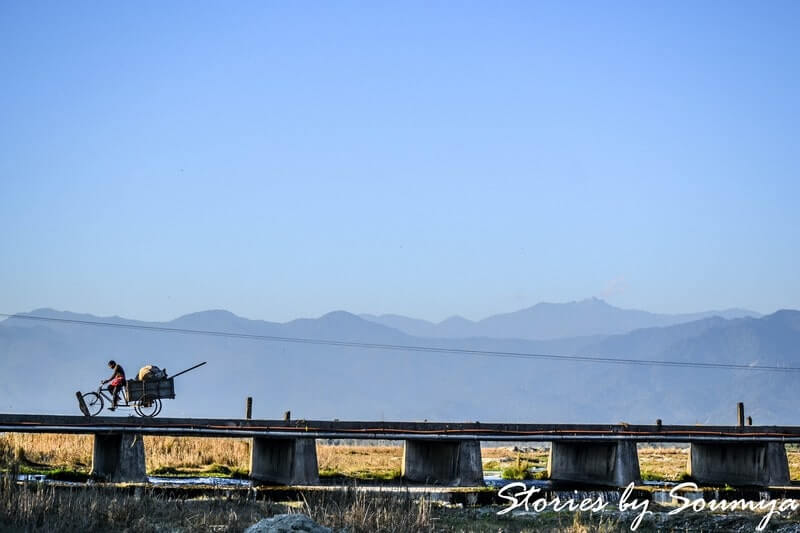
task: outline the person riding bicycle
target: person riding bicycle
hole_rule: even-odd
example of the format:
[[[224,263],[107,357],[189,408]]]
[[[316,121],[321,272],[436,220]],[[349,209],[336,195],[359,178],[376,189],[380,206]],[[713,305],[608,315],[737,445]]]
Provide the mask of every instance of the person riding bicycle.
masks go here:
[[[109,410],[114,411],[116,408],[120,391],[125,384],[125,373],[123,367],[115,362],[114,360],[109,360],[108,365],[113,371],[112,376],[108,379],[102,381],[102,384],[109,384],[108,390],[113,396],[112,404]]]

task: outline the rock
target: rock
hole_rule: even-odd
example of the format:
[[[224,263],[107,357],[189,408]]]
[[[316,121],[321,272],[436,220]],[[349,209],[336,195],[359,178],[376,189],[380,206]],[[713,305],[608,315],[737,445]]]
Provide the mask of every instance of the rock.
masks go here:
[[[246,529],[244,533],[332,533],[331,529],[317,524],[306,515],[298,514],[283,514],[263,519]]]

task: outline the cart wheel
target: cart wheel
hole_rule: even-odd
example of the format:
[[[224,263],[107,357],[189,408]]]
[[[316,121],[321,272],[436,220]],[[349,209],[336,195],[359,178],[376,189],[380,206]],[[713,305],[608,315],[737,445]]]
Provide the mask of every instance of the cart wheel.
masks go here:
[[[161,399],[143,396],[140,401],[135,404],[134,409],[137,414],[142,417],[155,417],[162,409]]]
[[[87,408],[89,416],[95,416],[101,412],[104,406],[103,398],[98,393],[94,392],[90,392],[82,395],[83,400]]]

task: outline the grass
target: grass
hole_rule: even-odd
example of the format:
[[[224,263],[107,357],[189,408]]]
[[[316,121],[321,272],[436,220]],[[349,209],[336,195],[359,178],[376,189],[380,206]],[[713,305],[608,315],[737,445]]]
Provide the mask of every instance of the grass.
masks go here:
[[[317,457],[320,474],[325,477],[340,477],[364,480],[380,480],[389,481],[399,479],[402,465],[402,447],[396,446],[343,446],[321,445],[317,444]]]
[[[523,461],[507,467],[502,470],[501,477],[508,480],[520,480],[531,479],[532,476],[530,470],[532,466],[528,461]]]
[[[529,533],[541,531],[560,533],[618,532],[630,531],[632,516],[613,511],[599,514],[546,511],[525,516],[496,515],[500,507],[465,507],[438,505],[423,497],[417,498],[408,493],[367,493],[350,489],[335,493],[306,492],[296,502],[276,503],[245,498],[212,497],[192,499],[173,499],[144,488],[136,492],[90,485],[79,488],[58,488],[52,485],[13,482],[11,476],[0,479],[0,533],[23,531],[34,533],[54,531],[81,531],[89,533],[112,531],[152,533],[168,531],[209,533],[223,531],[241,531],[263,518],[283,513],[300,513],[310,516],[317,524],[349,533],[383,532],[404,533],[418,532]],[[762,515],[757,513],[718,514],[714,513],[686,513],[671,518],[661,512],[645,519],[639,531],[643,533],[666,531],[753,531]],[[771,530],[793,531],[800,516],[795,512],[771,519]]]
[[[786,447],[789,464],[790,475],[791,479],[795,480],[800,479],[800,446],[796,445],[787,445]]]
[[[0,460],[10,474],[0,479],[0,533],[8,531],[113,531],[241,531],[262,518],[285,512],[303,512],[322,525],[354,533],[381,531],[403,533],[415,531],[525,532],[542,531],[567,532],[629,531],[630,517],[568,513],[539,513],[534,516],[497,516],[497,509],[442,507],[423,498],[414,498],[408,493],[366,493],[350,489],[336,494],[306,492],[299,502],[277,503],[234,498],[175,499],[144,487],[138,493],[86,484],[78,488],[60,488],[47,484],[14,482],[17,473],[42,473],[54,476],[85,476],[90,464],[92,439],[73,436],[0,435]],[[199,439],[147,438],[145,442],[149,472],[164,475],[206,475],[229,476],[246,475],[248,456],[247,442],[233,439]],[[402,446],[340,446],[318,445],[318,461],[322,475],[347,479],[393,480],[399,476],[402,459]],[[733,529],[752,530],[758,515],[723,517],[700,513],[683,515],[667,522],[648,519],[639,531],[662,531],[667,524],[672,531]],[[684,448],[643,448],[639,449],[642,475],[645,479],[684,480],[688,450]],[[547,449],[517,450],[507,447],[482,449],[486,469],[516,469],[517,475],[542,476],[542,472],[530,472],[547,466]],[[789,448],[788,452],[793,478],[797,479],[800,451]],[[787,523],[799,519],[796,513],[783,519]]]
[[[501,479],[512,480],[542,480],[547,479],[547,471],[537,471],[535,472],[531,471],[532,465],[526,462],[522,462],[518,465],[509,466],[502,470],[501,475]]]
[[[118,489],[110,490],[91,485],[67,489],[34,483],[21,483],[14,481],[19,471],[17,464],[11,463],[8,475],[0,478],[0,532],[25,531],[33,533],[56,531],[78,531],[89,532],[124,531],[150,533],[167,531],[196,532],[241,531],[263,518],[280,513],[302,513],[311,516],[317,523],[354,533],[364,533],[376,531],[393,531],[399,533],[433,531],[432,504],[425,499],[414,500],[407,494],[386,494],[374,495],[350,490],[334,495],[310,494],[297,504],[280,504],[242,499],[213,498],[181,500],[160,496],[146,489],[137,495]]]
[[[162,467],[158,467],[149,471],[149,474],[156,476],[179,477],[189,477],[195,475],[192,473],[187,473],[184,469],[180,469],[173,467],[167,466]]]
[[[145,436],[144,441],[147,472],[152,475],[182,477],[208,476],[246,478],[249,471],[249,442],[243,439],[171,437],[155,437]],[[1,434],[0,439],[0,465],[15,461],[26,467],[30,465],[29,473],[46,473],[58,470],[71,471],[75,476],[86,475],[91,468],[91,461],[93,440],[91,436],[53,434]],[[402,448],[395,446],[335,446],[318,444],[317,453],[320,472],[322,477],[380,481],[391,481],[399,479],[402,461]]]
[[[88,470],[91,464],[93,436],[89,435],[31,434],[8,433],[0,435],[0,464],[7,464],[13,461],[23,466],[59,467],[80,471]]]
[[[546,479],[546,471],[531,471],[535,468],[546,469],[548,457],[548,450],[543,448],[521,450],[508,447],[490,447],[482,449],[482,457],[486,460],[483,466],[484,470],[499,471],[502,479],[515,480]]]
[[[249,442],[245,439],[173,437],[158,437],[146,436],[144,440],[147,471],[153,475],[245,477],[249,469]],[[29,473],[51,473],[59,476],[76,477],[87,474],[91,467],[92,435],[32,434],[0,434],[0,466],[16,460]],[[378,481],[392,481],[399,478],[402,465],[403,446],[337,446],[317,443],[318,464],[322,477]],[[686,465],[688,457],[688,447],[639,447],[641,476],[646,480],[679,482],[686,480]],[[484,470],[505,472],[507,479],[518,479],[523,473],[519,467],[524,462],[528,471],[546,469],[548,458],[548,448],[536,448],[484,447],[482,453]],[[800,449],[795,446],[787,446],[791,479],[800,479]],[[544,476],[540,471],[528,474],[534,478]]]
[[[686,474],[686,470],[688,457],[688,448],[664,447],[640,447],[638,450],[640,465],[640,471],[643,480],[656,481],[681,481]]]
[[[204,468],[193,468],[187,467],[181,468],[170,466],[164,466],[151,469],[148,473],[153,476],[183,478],[196,477],[213,477],[239,479],[247,479],[249,474],[249,470],[217,464],[213,464]]]
[[[496,461],[501,464],[508,463],[518,460],[526,461],[536,466],[546,466],[548,458],[548,450],[544,448],[517,450],[506,446],[502,447],[491,447],[481,448],[483,460]]]
[[[346,475],[336,470],[330,470],[320,469],[319,474],[320,478],[334,479],[370,481],[383,481],[388,482],[393,481],[397,481],[401,479],[401,470],[382,470],[378,472],[362,470],[363,471],[355,470],[351,471]]]
[[[237,479],[247,479],[249,472],[247,469],[243,469],[236,467],[227,467],[229,466],[214,463],[202,470],[203,475],[232,478]]]
[[[18,474],[37,475],[42,475],[51,480],[59,481],[82,482],[88,481],[90,477],[88,473],[83,471],[77,471],[72,469],[60,467],[54,468],[35,466],[20,465],[18,468]]]
[[[644,481],[665,481],[664,476],[656,472],[651,472],[653,471],[641,469],[640,471],[641,479]]]
[[[445,533],[503,531],[509,533],[548,531],[563,533],[582,533],[590,531],[622,531],[618,518],[601,517],[597,518],[567,513],[543,513],[539,516],[517,518],[496,516],[496,508],[482,514],[470,509],[440,506],[423,497],[417,498],[408,493],[368,493],[350,489],[336,493],[306,493],[299,502],[279,503],[241,499],[211,498],[180,500],[158,495],[146,489],[135,495],[127,491],[88,485],[78,489],[58,489],[54,486],[14,482],[12,476],[17,473],[16,466],[11,465],[11,476],[0,478],[0,533],[22,531],[33,533],[56,531],[80,531],[90,533],[111,531],[153,533],[166,531],[207,533],[223,531],[241,531],[263,518],[282,513],[301,513],[311,517],[318,524],[340,531],[352,533],[383,532],[403,533],[440,531]]]

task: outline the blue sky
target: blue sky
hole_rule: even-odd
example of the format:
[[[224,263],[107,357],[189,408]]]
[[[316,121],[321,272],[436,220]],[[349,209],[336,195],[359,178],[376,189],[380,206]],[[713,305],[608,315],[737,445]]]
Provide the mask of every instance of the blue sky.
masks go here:
[[[547,301],[568,301],[597,295],[618,306],[673,312],[740,306],[766,312],[800,305],[798,73],[800,6],[797,2],[107,2],[5,2],[0,12],[0,313],[46,307],[146,319],[167,319],[199,309],[225,308],[247,317],[283,320],[341,309],[354,312],[397,313],[438,320],[457,313],[474,319]]]

